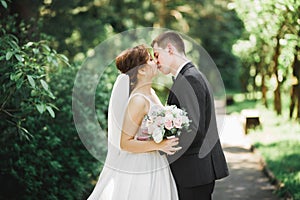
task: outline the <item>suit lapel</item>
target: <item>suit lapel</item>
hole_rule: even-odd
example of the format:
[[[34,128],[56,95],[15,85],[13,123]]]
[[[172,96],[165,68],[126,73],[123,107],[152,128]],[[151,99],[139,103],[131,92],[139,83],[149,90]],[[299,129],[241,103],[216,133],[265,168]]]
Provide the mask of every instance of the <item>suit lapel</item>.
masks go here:
[[[180,71],[178,75],[174,81],[172,87],[170,89],[167,101],[167,104],[170,105],[174,104],[173,98],[174,96],[174,90],[176,86],[176,84],[181,77],[182,79],[182,77],[187,70],[192,67],[194,67],[194,65],[190,62],[186,64]]]

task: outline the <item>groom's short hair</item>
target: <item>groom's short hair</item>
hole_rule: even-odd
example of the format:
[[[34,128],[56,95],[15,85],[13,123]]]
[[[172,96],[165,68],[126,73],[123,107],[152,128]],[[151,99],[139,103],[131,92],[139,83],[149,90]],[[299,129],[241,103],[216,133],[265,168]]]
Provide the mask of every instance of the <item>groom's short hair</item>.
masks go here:
[[[157,36],[152,42],[151,46],[153,47],[156,42],[158,46],[165,49],[166,48],[168,43],[170,43],[176,48],[179,53],[181,53],[185,54],[185,46],[182,38],[177,32],[171,31],[167,31]]]

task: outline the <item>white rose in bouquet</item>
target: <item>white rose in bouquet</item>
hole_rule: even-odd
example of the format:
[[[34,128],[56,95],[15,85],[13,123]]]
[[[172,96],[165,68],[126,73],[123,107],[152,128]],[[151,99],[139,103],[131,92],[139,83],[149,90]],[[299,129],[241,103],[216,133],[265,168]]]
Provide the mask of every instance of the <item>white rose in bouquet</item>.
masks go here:
[[[148,132],[151,136],[155,142],[159,143],[160,142],[165,138],[170,138],[180,134],[183,128],[187,129],[189,126],[190,121],[188,117],[187,118],[187,113],[183,110],[178,108],[174,105],[170,106],[162,107],[161,106],[152,108],[149,113],[147,117],[147,123]]]
[[[157,143],[160,143],[163,139],[163,130],[161,128],[157,127],[156,130],[155,128],[152,134],[152,136],[153,140]]]

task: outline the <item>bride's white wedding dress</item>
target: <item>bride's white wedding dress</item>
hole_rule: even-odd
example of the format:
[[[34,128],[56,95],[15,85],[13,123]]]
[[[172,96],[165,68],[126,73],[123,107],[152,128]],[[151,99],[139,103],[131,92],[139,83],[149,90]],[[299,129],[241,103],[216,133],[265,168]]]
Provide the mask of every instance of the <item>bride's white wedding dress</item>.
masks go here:
[[[92,193],[87,200],[178,200],[176,185],[170,170],[166,155],[162,155],[157,151],[146,153],[132,153],[124,151],[119,148],[120,137],[114,138],[114,134],[109,135],[108,151],[105,163],[96,185]],[[137,134],[135,135],[135,139],[145,133],[146,128],[143,122]],[[135,95],[143,95],[150,103],[150,110],[155,104],[150,99],[142,94],[135,93],[129,99]]]

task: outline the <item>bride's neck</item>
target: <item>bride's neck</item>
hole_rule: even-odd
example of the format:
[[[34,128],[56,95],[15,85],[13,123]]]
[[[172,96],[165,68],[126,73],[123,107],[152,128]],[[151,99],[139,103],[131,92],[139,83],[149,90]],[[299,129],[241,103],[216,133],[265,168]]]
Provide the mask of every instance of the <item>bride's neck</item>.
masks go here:
[[[133,92],[138,92],[146,94],[151,94],[151,90],[152,82],[150,81],[138,81],[134,89],[133,88]]]

